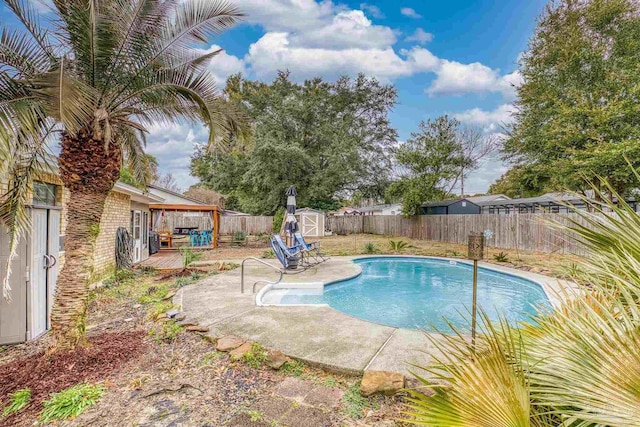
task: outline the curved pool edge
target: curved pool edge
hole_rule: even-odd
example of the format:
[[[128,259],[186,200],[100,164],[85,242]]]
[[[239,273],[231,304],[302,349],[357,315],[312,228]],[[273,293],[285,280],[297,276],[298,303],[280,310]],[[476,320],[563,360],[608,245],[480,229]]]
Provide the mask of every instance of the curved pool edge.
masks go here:
[[[578,285],[572,282],[552,277],[486,262],[481,260],[478,264],[480,269],[487,270],[526,280],[540,286],[553,309],[558,308],[564,300],[573,298],[580,289]],[[405,255],[378,255],[356,256],[345,259],[357,268],[357,272],[334,280],[321,281],[324,287],[350,280],[362,274],[362,269],[356,261],[360,260],[397,258],[404,259],[428,259],[459,263],[472,266],[474,261],[464,259],[433,256]],[[326,304],[294,304],[264,303],[262,299],[275,286],[281,289],[286,289],[287,282],[274,285],[268,285],[262,288],[255,297],[255,306],[264,307],[268,306],[275,307],[328,307],[334,310],[339,311]],[[360,319],[372,323],[378,323]]]

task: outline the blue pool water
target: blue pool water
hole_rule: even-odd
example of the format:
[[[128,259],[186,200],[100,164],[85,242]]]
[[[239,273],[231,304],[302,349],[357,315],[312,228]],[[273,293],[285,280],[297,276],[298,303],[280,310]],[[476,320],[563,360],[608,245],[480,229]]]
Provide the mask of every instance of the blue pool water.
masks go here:
[[[469,329],[468,322],[472,298],[472,283],[473,271],[471,265],[443,260],[423,258],[376,257],[355,260],[362,267],[362,274],[354,278],[325,286],[323,295],[302,295],[290,292],[282,297],[281,304],[327,304],[335,309],[365,320],[396,327],[446,332],[450,331],[444,318],[463,331]],[[503,316],[511,323],[529,320],[530,315],[536,313],[536,307],[548,310],[551,306],[541,286],[529,280],[480,267],[478,277],[478,304],[493,322]]]

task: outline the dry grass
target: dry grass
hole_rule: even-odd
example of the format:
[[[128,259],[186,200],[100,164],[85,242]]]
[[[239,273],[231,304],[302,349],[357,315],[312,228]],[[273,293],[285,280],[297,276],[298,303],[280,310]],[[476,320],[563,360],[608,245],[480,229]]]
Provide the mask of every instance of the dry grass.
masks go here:
[[[375,245],[378,254],[394,254],[389,245],[389,240],[402,240],[412,246],[400,252],[405,255],[439,256],[457,258],[464,258],[467,250],[466,245],[431,241],[427,241],[398,237],[394,237],[365,234],[354,234],[347,236],[328,236],[320,239],[322,251],[330,256],[350,256],[367,254],[365,247],[368,243]],[[560,277],[565,275],[567,271],[573,265],[580,262],[580,258],[570,255],[513,250],[494,248],[488,248],[486,261],[495,263],[494,256],[502,251],[508,259],[508,263],[516,267],[535,269],[542,273]],[[253,242],[251,246],[238,248],[225,247],[206,252],[203,259],[212,260],[238,260],[251,256],[260,257],[270,248],[266,242]]]

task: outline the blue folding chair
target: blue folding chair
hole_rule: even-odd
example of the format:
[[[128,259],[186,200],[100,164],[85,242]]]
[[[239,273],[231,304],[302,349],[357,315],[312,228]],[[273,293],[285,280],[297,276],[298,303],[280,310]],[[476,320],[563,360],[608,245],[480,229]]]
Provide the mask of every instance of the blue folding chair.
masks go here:
[[[276,257],[278,259],[285,269],[296,269],[298,266],[301,259],[301,253],[297,247],[290,248],[286,246],[280,235],[275,234],[270,239],[270,243]]]
[[[328,258],[323,255],[320,251],[320,242],[316,241],[308,243],[305,241],[304,237],[301,232],[295,232],[294,235],[294,241],[297,247],[301,250],[303,257],[303,261],[305,261],[309,264],[318,264],[327,260]]]

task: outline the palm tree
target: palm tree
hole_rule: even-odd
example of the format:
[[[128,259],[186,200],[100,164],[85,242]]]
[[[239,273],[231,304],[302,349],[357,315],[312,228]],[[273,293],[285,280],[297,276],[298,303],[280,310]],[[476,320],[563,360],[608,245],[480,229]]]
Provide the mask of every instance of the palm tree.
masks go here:
[[[222,145],[228,139],[246,136],[243,120],[217,92],[213,77],[204,67],[218,51],[204,53],[191,47],[195,43],[206,43],[210,35],[219,33],[232,26],[242,14],[234,7],[222,0],[54,0],[50,22],[45,26],[39,22],[39,15],[26,0],[2,0],[21,25],[19,30],[2,25],[0,41],[0,181],[7,180],[11,183],[0,201],[0,218],[10,230],[12,254],[21,234],[29,225],[26,205],[33,174],[41,165],[52,137],[58,134],[61,147],[58,163],[63,184],[70,192],[65,244],[65,262],[58,279],[52,315],[52,333],[56,348],[74,347],[83,338],[88,290],[94,247],[106,198],[118,178],[123,159],[142,183],[144,173],[146,128],[157,122],[175,121],[204,122],[210,130],[209,144],[211,148]],[[3,294],[9,297],[6,280]]]

